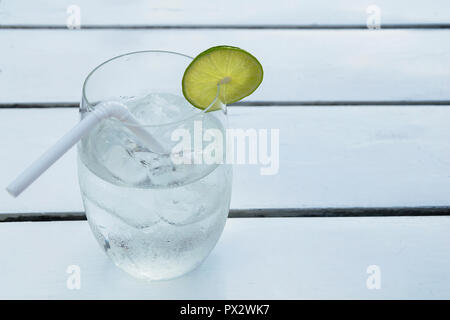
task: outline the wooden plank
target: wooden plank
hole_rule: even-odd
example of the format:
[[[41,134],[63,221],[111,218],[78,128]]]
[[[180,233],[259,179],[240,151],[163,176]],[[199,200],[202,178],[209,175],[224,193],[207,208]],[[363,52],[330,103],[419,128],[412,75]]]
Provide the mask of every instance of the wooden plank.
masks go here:
[[[265,208],[394,207],[450,206],[450,180],[450,107],[282,107],[230,107],[230,126],[237,128],[280,128],[280,161],[278,175],[260,176],[260,167],[253,165],[235,165],[232,202],[231,209]],[[0,147],[3,152],[0,165],[7,170],[0,170],[0,179],[5,185],[78,121],[77,109],[0,109],[0,136],[8,138],[0,139]],[[75,150],[71,150],[34,184],[15,200],[6,191],[0,192],[0,213],[58,213],[82,211],[76,173]]]
[[[365,25],[368,17],[367,8],[375,3],[380,8],[381,24],[423,24],[450,23],[450,13],[445,9],[449,3],[445,0],[436,0],[429,2],[418,0],[399,0],[395,1],[381,0],[374,2],[370,0],[346,0],[345,4],[330,0],[311,1],[303,0],[280,0],[275,2],[268,0],[252,0],[248,1],[230,0],[226,2],[193,0],[189,1],[175,0],[136,0],[131,3],[118,1],[96,0],[79,0],[75,1],[67,0],[54,1],[50,0],[36,0],[32,1],[18,0],[3,0],[0,4],[0,25],[22,26],[27,25],[48,25],[65,26],[68,15],[67,8],[74,4],[78,5],[81,11],[81,24],[94,26],[115,25],[219,25],[299,25],[311,26],[322,25]]]
[[[127,52],[146,49],[159,49],[176,51],[195,55],[205,48],[225,43],[242,47],[255,54],[260,60],[265,70],[265,78],[260,88],[245,101],[291,101],[391,100],[450,100],[450,30],[439,30],[392,30],[380,31],[342,30],[338,31],[328,30],[184,30],[80,30],[76,31],[58,30],[0,30],[0,42],[2,46],[0,65],[0,103],[75,102],[80,100],[82,83],[90,70],[110,57]]]
[[[102,252],[90,232],[87,222],[0,223],[0,242],[9,244],[3,246],[0,258],[0,299],[7,299],[450,299],[450,262],[448,258],[450,217],[391,217],[387,218],[284,218],[262,219],[229,219],[221,239],[206,261],[195,271],[179,279],[161,282],[143,282],[134,279],[115,267]],[[80,266],[80,290],[67,290],[66,282],[69,275],[65,272],[70,265]],[[367,268],[373,265],[377,266],[380,273],[380,289],[367,289],[366,282],[369,276]]]

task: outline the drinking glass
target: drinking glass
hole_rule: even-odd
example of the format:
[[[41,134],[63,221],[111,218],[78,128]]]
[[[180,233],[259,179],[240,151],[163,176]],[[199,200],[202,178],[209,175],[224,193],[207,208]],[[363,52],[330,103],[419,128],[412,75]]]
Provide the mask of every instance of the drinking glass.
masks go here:
[[[122,55],[109,60],[98,66],[89,74],[84,83],[80,113],[82,119],[103,102],[116,101],[124,104],[147,132],[161,144],[167,152],[159,153],[151,150],[122,122],[113,118],[102,119],[78,144],[78,173],[81,193],[90,228],[101,247],[117,266],[136,277],[151,280],[168,279],[180,276],[194,269],[206,258],[217,242],[223,230],[229,210],[231,192],[232,168],[223,161],[204,161],[206,150],[215,150],[212,155],[223,160],[225,156],[224,143],[219,138],[225,138],[226,122],[226,107],[215,100],[214,108],[203,110],[195,108],[182,96],[182,74],[193,58],[178,53],[162,51],[142,51]]]

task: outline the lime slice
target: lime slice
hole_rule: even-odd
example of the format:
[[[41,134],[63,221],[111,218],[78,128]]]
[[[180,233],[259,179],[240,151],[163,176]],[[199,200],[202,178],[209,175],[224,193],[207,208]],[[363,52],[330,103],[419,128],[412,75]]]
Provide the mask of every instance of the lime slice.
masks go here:
[[[229,104],[236,102],[249,95],[258,88],[263,78],[263,68],[257,59],[249,53],[237,47],[225,46],[215,46],[199,54],[190,64],[185,71],[182,82],[183,93],[186,99],[194,106],[201,109],[207,108],[213,101],[217,95],[218,85],[220,85],[219,99],[222,103]],[[209,110],[216,110],[221,107],[215,105]]]

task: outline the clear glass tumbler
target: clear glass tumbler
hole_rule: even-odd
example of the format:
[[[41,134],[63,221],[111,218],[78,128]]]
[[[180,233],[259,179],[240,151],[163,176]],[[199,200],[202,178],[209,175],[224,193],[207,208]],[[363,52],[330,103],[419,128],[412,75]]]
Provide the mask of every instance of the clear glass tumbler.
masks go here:
[[[142,125],[168,152],[156,153],[149,149],[120,121],[112,118],[103,120],[78,143],[78,167],[80,188],[89,225],[99,244],[116,265],[135,277],[153,280],[174,278],[193,270],[206,258],[217,242],[222,232],[228,215],[231,193],[232,168],[220,161],[202,161],[205,150],[219,150],[210,147],[214,143],[223,149],[224,143],[217,138],[225,138],[226,120],[226,106],[206,112],[190,105],[183,96],[181,84],[184,71],[193,58],[178,53],[159,51],[141,51],[118,56],[100,65],[89,74],[84,84],[80,110],[82,118],[103,102],[116,101],[124,103]],[[173,162],[174,154],[184,161]],[[220,154],[215,155],[224,158],[226,153]]]

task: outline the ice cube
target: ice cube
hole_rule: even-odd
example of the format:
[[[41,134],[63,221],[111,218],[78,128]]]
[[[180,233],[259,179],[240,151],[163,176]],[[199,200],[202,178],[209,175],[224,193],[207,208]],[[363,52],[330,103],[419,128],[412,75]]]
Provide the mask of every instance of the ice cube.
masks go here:
[[[147,177],[147,175],[141,164],[133,159],[128,151],[123,148],[124,147],[119,145],[115,145],[108,149],[108,153],[104,155],[104,166],[110,171],[113,176],[117,178],[121,181],[128,185],[136,185],[142,183]]]
[[[97,161],[98,165],[104,168],[111,175],[113,179],[127,185],[135,185],[141,183],[146,179],[146,173],[141,164],[132,157],[131,149],[138,147],[130,131],[119,123],[110,121],[105,121],[94,134],[92,150],[94,152],[93,156]]]
[[[149,94],[142,98],[127,101],[126,104],[132,113],[145,125],[159,125],[168,123],[183,119],[190,113],[198,111],[192,106],[182,97],[176,95],[160,93],[158,94]]]

